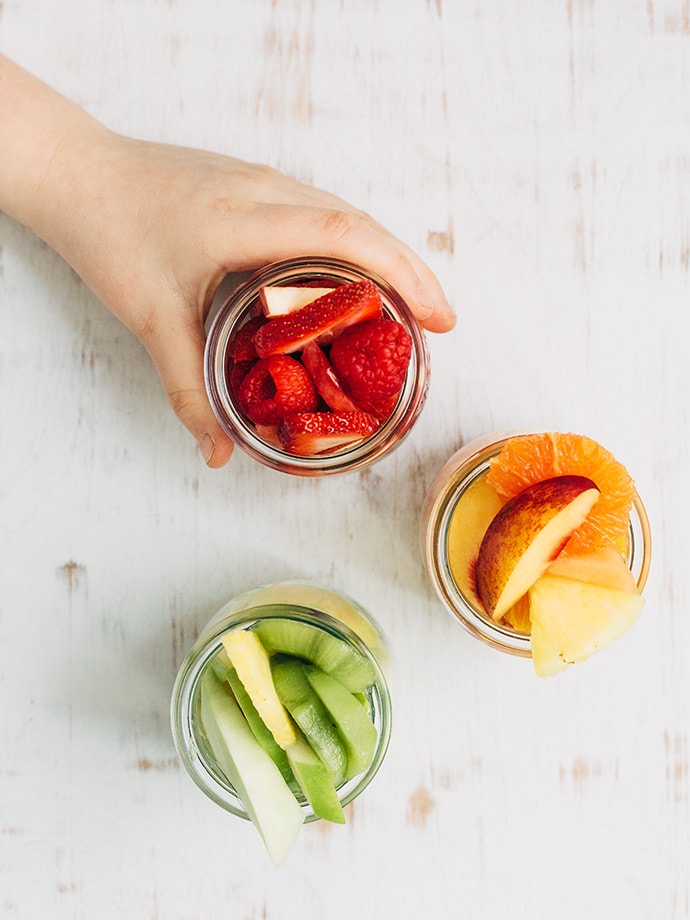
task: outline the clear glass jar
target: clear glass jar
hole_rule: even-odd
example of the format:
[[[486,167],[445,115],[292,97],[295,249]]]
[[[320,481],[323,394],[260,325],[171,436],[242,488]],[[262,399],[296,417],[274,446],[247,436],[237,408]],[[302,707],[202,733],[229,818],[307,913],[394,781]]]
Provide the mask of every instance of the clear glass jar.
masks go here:
[[[461,588],[451,570],[449,559],[449,533],[453,516],[459,503],[470,487],[481,480],[488,471],[490,460],[498,453],[509,438],[536,432],[513,431],[493,433],[470,442],[452,455],[437,475],[427,496],[422,514],[421,535],[421,548],[427,571],[435,590],[445,607],[474,636],[495,649],[522,657],[531,657],[530,638],[528,634],[511,629],[507,624],[494,622],[482,608],[478,601]],[[648,517],[641,499],[636,494],[631,512],[625,557],[641,593],[646,583],[651,560],[651,534]]]
[[[222,303],[210,326],[205,350],[205,379],[210,402],[224,431],[253,458],[276,470],[302,476],[316,476],[354,471],[378,460],[394,449],[411,429],[423,407],[426,397],[430,372],[428,351],[424,334],[405,301],[385,280],[356,266],[338,260],[302,258],[272,264],[258,271],[242,282]],[[263,439],[239,409],[230,388],[227,374],[229,346],[237,330],[260,311],[258,300],[262,286],[314,286],[327,288],[369,279],[379,288],[387,315],[405,326],[412,338],[412,355],[403,389],[392,413],[375,433],[360,442],[331,453],[312,456],[296,456]]]
[[[247,812],[231,784],[224,775],[210,750],[200,717],[200,687],[206,670],[222,647],[222,636],[230,631],[250,628],[264,618],[278,618],[309,624],[348,643],[371,662],[377,677],[367,692],[367,704],[378,735],[375,753],[367,770],[338,788],[338,796],[343,806],[355,799],[371,782],[381,766],[389,745],[391,730],[391,701],[385,671],[388,665],[387,647],[381,630],[372,617],[351,599],[330,589],[309,582],[291,581],[256,588],[232,599],[218,611],[204,628],[182,663],[174,684],[171,703],[171,728],[177,752],[186,770],[202,791],[217,804],[238,817],[249,819]],[[305,798],[296,794],[307,823],[318,820]]]

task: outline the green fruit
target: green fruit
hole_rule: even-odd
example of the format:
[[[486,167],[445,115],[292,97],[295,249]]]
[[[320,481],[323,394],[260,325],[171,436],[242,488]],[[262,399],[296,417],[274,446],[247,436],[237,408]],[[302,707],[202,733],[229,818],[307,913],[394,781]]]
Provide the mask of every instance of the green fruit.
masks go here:
[[[310,804],[315,815],[332,822],[345,823],[345,817],[334,785],[324,764],[304,738],[298,735],[296,742],[285,751],[293,773],[305,797]]]
[[[261,835],[271,858],[276,866],[283,862],[294,844],[303,822],[303,813],[297,801],[274,763],[257,741],[233,696],[210,671],[204,677],[201,687],[201,721],[211,750],[219,766],[235,790],[248,814]]]
[[[346,776],[348,780],[366,770],[371,762],[376,748],[378,733],[367,712],[360,701],[332,676],[313,666],[306,666],[305,671],[308,680],[328,711],[344,743],[348,759]]]
[[[363,654],[346,642],[314,626],[285,619],[271,619],[264,620],[256,626],[255,630],[264,646],[272,651],[285,653],[305,659],[336,678],[351,692],[363,691],[374,683],[376,675],[373,665]]]
[[[347,754],[343,743],[324,704],[312,688],[305,674],[305,664],[297,659],[287,657],[277,656],[272,659],[273,680],[279,697],[315,752],[324,764],[336,788],[344,781],[347,769]]]
[[[252,702],[237,673],[230,663],[224,650],[221,650],[214,658],[211,665],[215,675],[223,682],[229,685],[257,741],[275,763],[286,781],[292,788],[296,787],[295,778],[290,767],[286,753],[277,743]]]

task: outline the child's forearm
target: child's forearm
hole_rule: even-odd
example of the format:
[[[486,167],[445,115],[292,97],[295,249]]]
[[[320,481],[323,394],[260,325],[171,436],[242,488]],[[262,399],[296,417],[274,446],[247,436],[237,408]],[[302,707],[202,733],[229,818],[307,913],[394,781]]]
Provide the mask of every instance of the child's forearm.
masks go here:
[[[109,134],[101,125],[76,105],[0,54],[0,208],[60,250],[59,211],[66,206],[65,187],[75,183],[81,169],[80,157],[91,148],[96,137]]]

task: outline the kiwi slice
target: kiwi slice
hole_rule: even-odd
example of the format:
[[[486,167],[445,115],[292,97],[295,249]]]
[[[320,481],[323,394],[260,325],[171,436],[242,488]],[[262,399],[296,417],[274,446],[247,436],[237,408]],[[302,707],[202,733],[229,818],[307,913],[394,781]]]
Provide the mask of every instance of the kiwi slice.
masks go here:
[[[314,664],[322,670],[332,675],[351,692],[364,691],[374,683],[376,676],[374,667],[369,659],[348,643],[315,626],[287,619],[267,618],[258,623],[255,630],[264,646],[272,651],[296,656]]]
[[[299,659],[277,655],[272,658],[271,665],[275,687],[280,699],[325,767],[336,788],[344,781],[347,771],[347,755],[345,747],[325,706],[310,684],[305,672],[305,664]]]
[[[327,709],[344,743],[348,759],[346,775],[347,780],[365,771],[371,762],[375,752],[378,734],[376,728],[360,700],[356,697],[335,678],[314,666],[306,666],[305,671],[308,681]]]

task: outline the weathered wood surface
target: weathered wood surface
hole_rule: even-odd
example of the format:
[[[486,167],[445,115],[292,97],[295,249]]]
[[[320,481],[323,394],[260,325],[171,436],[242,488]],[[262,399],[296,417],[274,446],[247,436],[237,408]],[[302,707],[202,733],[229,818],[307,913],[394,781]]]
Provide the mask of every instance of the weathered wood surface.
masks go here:
[[[211,148],[275,167],[329,189],[373,213],[434,266],[460,316],[455,333],[430,339],[434,375],[427,406],[416,430],[394,455],[370,471],[335,482],[288,479],[236,454],[226,471],[209,472],[171,413],[146,354],[57,257],[21,227],[0,215],[0,648],[0,913],[6,918],[276,918],[466,917],[479,919],[690,918],[690,638],[688,349],[690,341],[690,4],[685,0],[580,0],[279,2],[8,0],[0,3],[1,48],[114,128],[133,135]],[[198,629],[226,597],[258,582],[302,575],[347,589],[376,614],[387,630],[396,660],[394,737],[386,765],[343,829],[310,825],[282,870],[273,871],[253,830],[208,803],[177,765],[168,728],[168,697],[175,670]],[[602,441],[630,466],[653,519],[655,554],[644,614],[632,633],[588,664],[552,681],[538,682],[527,663],[485,649],[459,629],[436,601],[418,559],[417,530],[421,502],[437,468],[462,441],[494,429],[526,425],[583,431]]]

